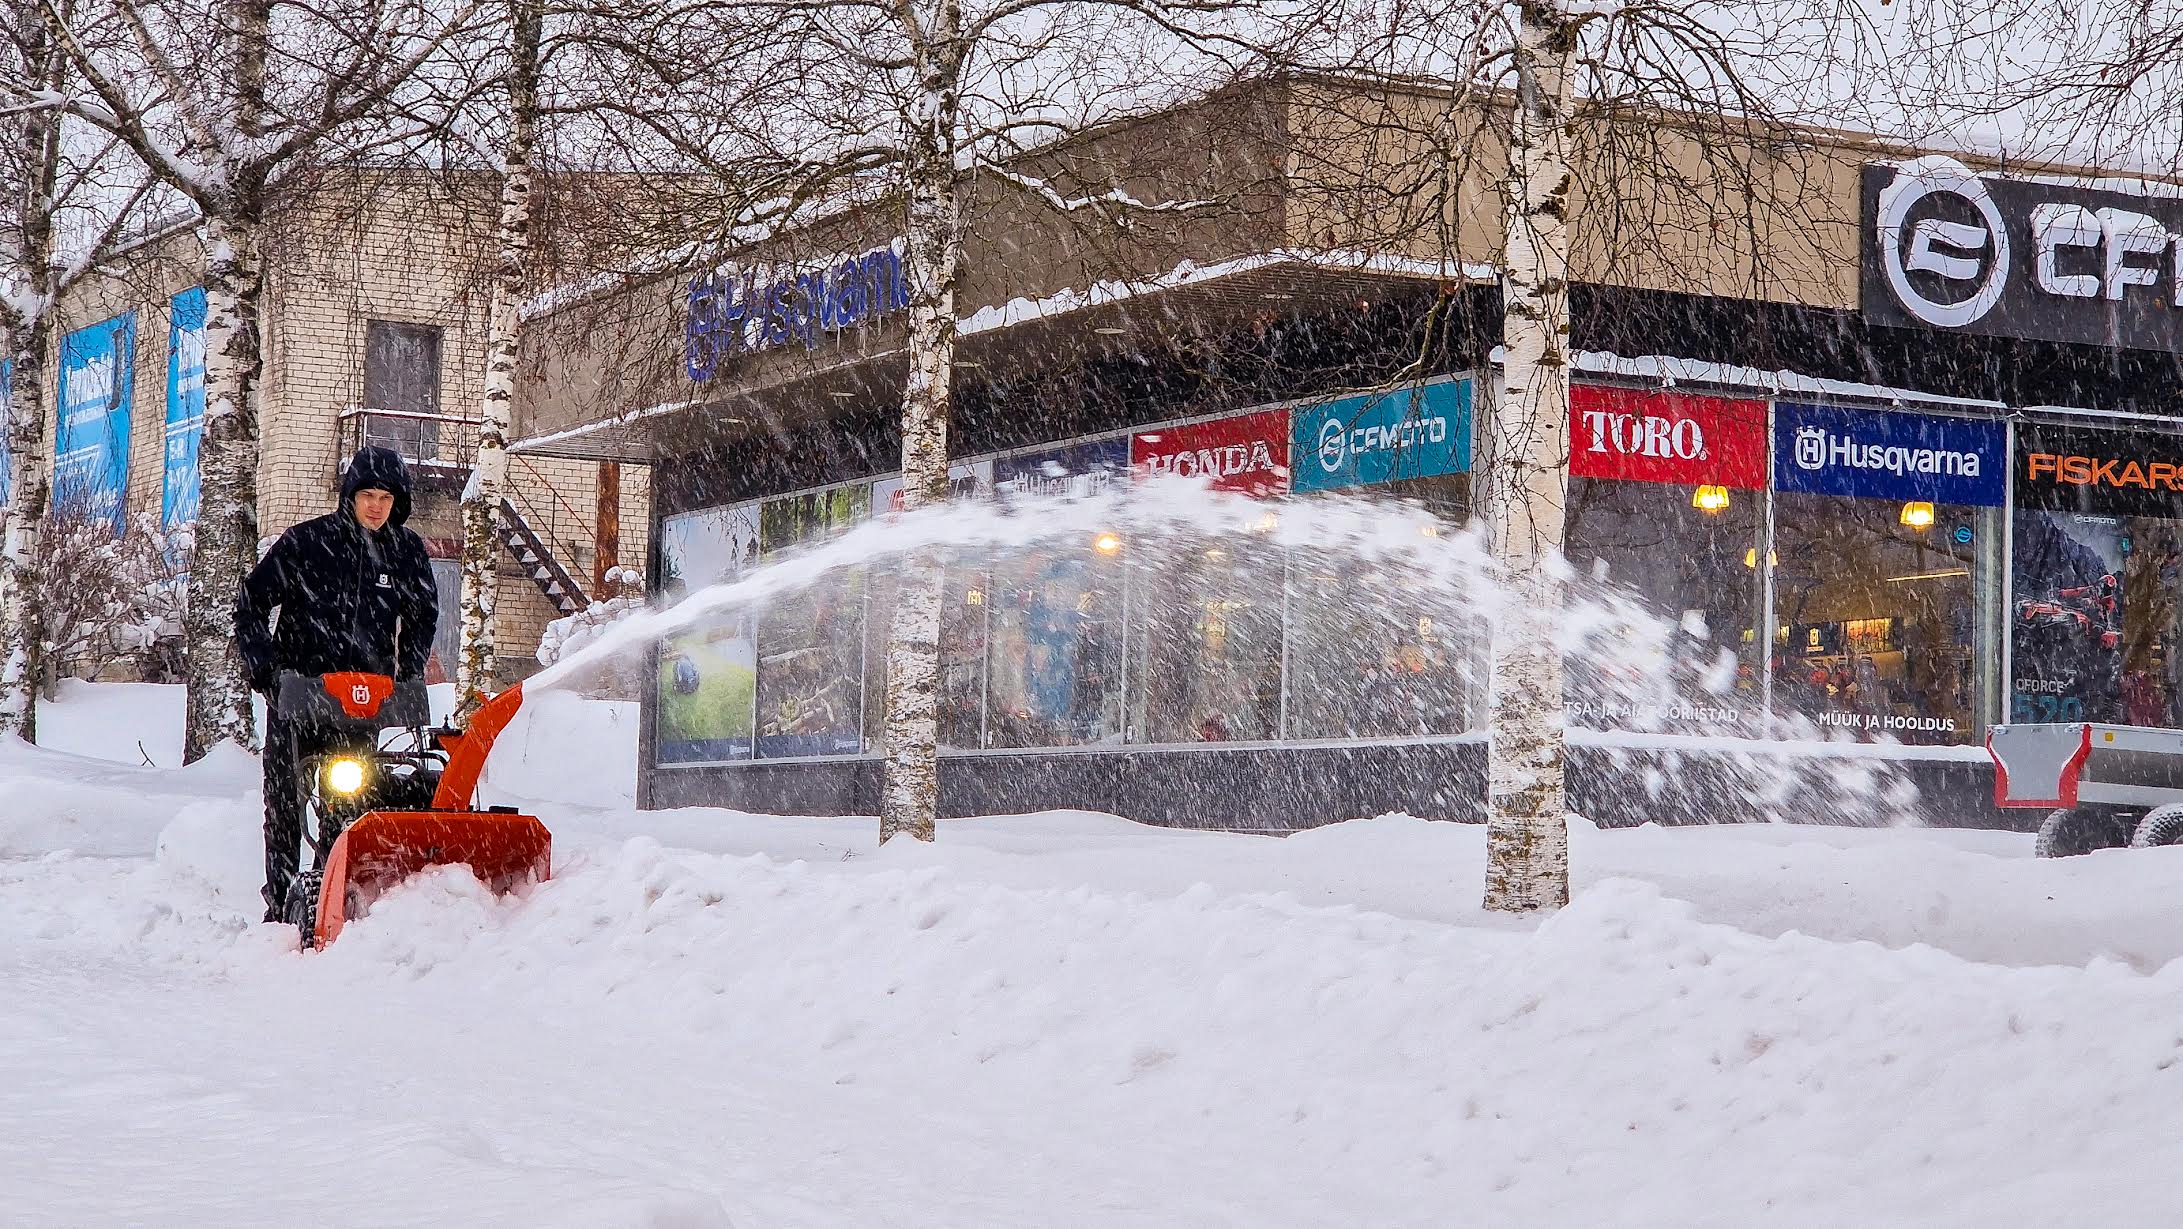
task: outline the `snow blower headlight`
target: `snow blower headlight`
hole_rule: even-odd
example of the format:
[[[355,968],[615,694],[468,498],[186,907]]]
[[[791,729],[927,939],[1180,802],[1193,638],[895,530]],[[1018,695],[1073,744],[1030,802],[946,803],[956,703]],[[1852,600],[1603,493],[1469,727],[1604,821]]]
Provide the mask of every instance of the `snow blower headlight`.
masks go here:
[[[361,760],[353,758],[340,758],[329,763],[325,771],[325,781],[328,788],[337,794],[352,795],[362,790],[366,777],[366,766]]]

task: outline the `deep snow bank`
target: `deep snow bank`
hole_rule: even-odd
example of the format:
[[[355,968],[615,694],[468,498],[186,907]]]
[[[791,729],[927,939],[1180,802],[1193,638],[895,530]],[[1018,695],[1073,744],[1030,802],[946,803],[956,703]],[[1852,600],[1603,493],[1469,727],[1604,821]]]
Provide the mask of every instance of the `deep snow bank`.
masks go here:
[[[1149,828],[1086,813],[954,821],[935,846],[874,849],[870,823],[545,806],[560,843],[554,881],[496,899],[457,869],[413,880],[321,954],[297,954],[283,928],[258,925],[255,772],[246,757],[166,773],[18,746],[0,750],[0,986],[0,1187],[25,1223],[82,1225],[483,1224],[579,1226],[1350,1225],[2167,1225],[2183,1217],[2174,1108],[2183,1096],[2183,849],[2033,861],[2027,837],[1995,833],[1795,828],[1577,830],[1578,901],[1543,924],[1479,914],[1480,830],[1384,816],[1280,840]],[[505,790],[568,773],[579,748],[544,737],[506,764]],[[111,856],[74,856],[96,815]]]

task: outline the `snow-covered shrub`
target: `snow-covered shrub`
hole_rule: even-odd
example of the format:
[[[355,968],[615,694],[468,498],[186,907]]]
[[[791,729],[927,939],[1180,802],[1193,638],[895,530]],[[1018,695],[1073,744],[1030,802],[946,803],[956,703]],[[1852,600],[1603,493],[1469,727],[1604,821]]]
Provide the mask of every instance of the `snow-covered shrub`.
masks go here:
[[[536,656],[542,666],[551,666],[575,654],[602,634],[615,622],[645,608],[645,597],[641,570],[618,566],[607,570],[605,596],[591,602],[586,609],[549,622],[543,632]]]
[[[152,681],[177,681],[183,676],[182,622],[187,590],[186,578],[192,543],[189,529],[163,532],[156,515],[140,516],[118,535],[109,519],[64,503],[43,521],[38,550],[45,669],[42,681],[49,696],[64,673],[88,678],[121,673]]]

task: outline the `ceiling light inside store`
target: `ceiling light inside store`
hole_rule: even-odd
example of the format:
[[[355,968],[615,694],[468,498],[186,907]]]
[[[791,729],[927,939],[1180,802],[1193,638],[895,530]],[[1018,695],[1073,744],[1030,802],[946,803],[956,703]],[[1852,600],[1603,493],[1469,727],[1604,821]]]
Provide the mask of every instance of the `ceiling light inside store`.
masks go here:
[[[1118,553],[1123,544],[1122,539],[1116,534],[1109,532],[1105,532],[1096,536],[1093,543],[1093,548],[1101,554],[1110,555]]]
[[[1709,514],[1716,514],[1727,509],[1731,503],[1728,488],[1718,485],[1701,485],[1695,489],[1692,499],[1692,506]]]
[[[1756,548],[1748,548],[1743,562],[1747,568],[1756,569]],[[1769,551],[1767,558],[1769,566],[1778,566],[1778,554],[1773,551]]]
[[[1901,524],[1916,530],[1925,530],[1935,523],[1935,507],[1930,501],[1910,501],[1903,504],[1899,518]]]
[[[1126,335],[1128,332],[1127,328],[1107,326],[1108,327],[1097,327],[1093,330],[1096,334],[1113,336]]]
[[[846,399],[855,397],[859,394],[851,391],[835,391],[827,394],[832,397]]]

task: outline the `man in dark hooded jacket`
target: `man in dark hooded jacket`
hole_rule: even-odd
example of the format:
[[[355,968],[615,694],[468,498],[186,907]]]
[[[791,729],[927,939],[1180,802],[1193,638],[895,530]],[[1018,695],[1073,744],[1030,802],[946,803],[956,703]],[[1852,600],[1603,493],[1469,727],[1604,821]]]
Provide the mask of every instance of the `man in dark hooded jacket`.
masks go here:
[[[436,584],[423,540],[404,525],[412,509],[410,475],[400,456],[389,449],[367,446],[357,452],[344,473],[338,511],[288,528],[245,580],[235,606],[236,637],[252,689],[272,700],[280,673],[368,672],[403,680],[423,678],[439,613]],[[264,758],[267,921],[277,919],[289,885],[299,870],[304,784],[297,776],[297,759],[315,748],[298,746],[298,730],[276,717],[269,717]],[[269,622],[276,607],[280,611],[276,630]]]

